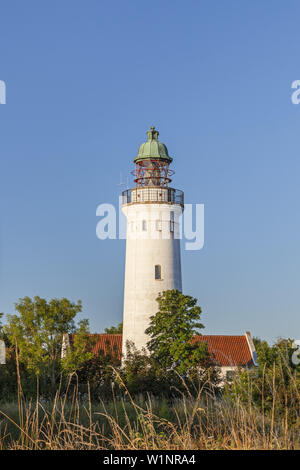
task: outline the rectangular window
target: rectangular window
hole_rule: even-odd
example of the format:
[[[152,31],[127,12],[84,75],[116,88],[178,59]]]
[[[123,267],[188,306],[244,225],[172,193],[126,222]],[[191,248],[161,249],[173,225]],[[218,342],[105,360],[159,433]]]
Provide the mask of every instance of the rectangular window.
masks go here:
[[[174,232],[174,211],[170,211],[170,232]]]
[[[147,222],[148,221],[144,220],[142,222],[142,231],[147,231]]]
[[[155,265],[155,278],[156,280],[160,280],[161,278],[161,266],[159,265]]]

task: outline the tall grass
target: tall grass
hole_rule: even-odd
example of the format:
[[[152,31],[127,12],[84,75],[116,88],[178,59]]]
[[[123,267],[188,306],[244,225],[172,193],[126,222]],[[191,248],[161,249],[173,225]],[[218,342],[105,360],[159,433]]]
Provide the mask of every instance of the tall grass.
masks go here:
[[[209,392],[207,386],[201,388],[195,393],[191,393],[188,385],[182,397],[171,402],[150,396],[133,398],[124,385],[124,393],[122,397],[116,397],[112,388],[112,396],[109,402],[94,403],[89,394],[83,401],[79,395],[77,386],[69,386],[63,397],[60,388],[53,401],[45,401],[37,395],[36,401],[25,401],[19,382],[19,403],[3,403],[0,407],[0,449],[50,449],[54,450],[91,449],[125,450],[130,449],[176,450],[199,449],[300,449],[300,422],[289,424],[287,403],[284,413],[276,414],[276,405],[277,393],[275,379],[271,393],[272,400],[271,413],[266,414],[263,406],[254,406],[249,387],[249,401],[243,402],[237,397],[236,401]],[[295,396],[299,396],[299,391],[295,389]],[[294,406],[299,406],[298,400]]]

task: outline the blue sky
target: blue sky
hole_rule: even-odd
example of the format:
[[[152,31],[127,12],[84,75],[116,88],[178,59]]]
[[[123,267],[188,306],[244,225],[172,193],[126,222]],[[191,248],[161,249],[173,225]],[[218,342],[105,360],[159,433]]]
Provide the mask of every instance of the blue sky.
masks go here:
[[[69,0],[48,2],[11,0],[1,2],[0,55],[0,77],[7,85],[7,105],[0,105],[0,311],[11,313],[18,298],[37,295],[48,298],[65,296],[83,302],[82,317],[90,318],[91,330],[99,332],[122,319],[125,240],[100,241],[96,237],[96,207],[103,202],[117,204],[121,171],[125,180],[133,168],[132,161],[150,125],[155,124],[174,159],[174,187],[185,190],[185,202],[205,204],[205,246],[200,252],[182,251],[183,286],[185,292],[199,298],[207,334],[239,334],[249,329],[253,335],[273,341],[280,336],[300,339],[299,258],[299,151],[300,107],[291,103],[291,83],[300,77],[299,54],[299,2],[230,0],[224,1],[133,0],[129,1]]]

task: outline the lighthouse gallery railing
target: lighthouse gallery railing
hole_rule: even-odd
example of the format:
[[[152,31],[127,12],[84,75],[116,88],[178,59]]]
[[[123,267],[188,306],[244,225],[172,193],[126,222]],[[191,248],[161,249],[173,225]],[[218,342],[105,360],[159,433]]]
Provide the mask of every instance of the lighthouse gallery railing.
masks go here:
[[[144,188],[135,188],[126,190],[122,192],[122,204],[140,203],[155,202],[171,203],[180,204],[182,207],[184,204],[184,195],[183,191],[177,189],[171,188],[148,187],[148,188],[142,187]]]

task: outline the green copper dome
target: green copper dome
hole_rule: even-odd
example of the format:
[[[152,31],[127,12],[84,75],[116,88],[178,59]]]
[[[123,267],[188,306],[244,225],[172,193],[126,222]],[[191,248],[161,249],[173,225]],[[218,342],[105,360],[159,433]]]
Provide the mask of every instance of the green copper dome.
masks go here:
[[[142,160],[155,159],[166,161],[170,163],[172,162],[172,158],[169,156],[167,147],[161,142],[158,139],[159,132],[158,132],[153,125],[147,133],[148,140],[140,146],[139,151],[137,156],[134,160],[135,163],[142,161]]]

